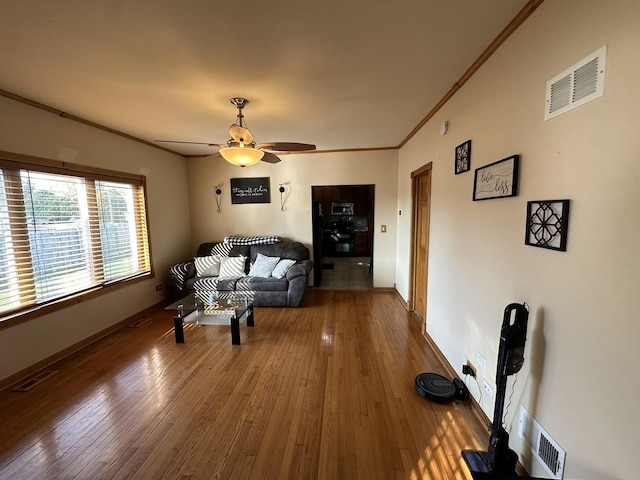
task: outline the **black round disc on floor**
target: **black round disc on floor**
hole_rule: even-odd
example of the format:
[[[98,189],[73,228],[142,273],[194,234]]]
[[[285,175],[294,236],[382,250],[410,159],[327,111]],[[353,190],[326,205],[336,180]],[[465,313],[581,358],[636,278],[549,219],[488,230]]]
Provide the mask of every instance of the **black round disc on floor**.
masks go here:
[[[432,373],[420,373],[415,380],[415,387],[416,391],[420,396],[439,403],[446,403],[451,401],[455,398],[456,390],[454,384],[446,378],[438,374]]]

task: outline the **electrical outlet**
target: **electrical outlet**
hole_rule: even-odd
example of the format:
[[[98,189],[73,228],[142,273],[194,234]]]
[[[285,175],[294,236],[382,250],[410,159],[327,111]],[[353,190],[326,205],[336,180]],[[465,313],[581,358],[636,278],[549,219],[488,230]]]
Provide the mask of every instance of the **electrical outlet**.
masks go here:
[[[473,364],[469,361],[468,360],[466,364],[462,366],[462,373],[465,375],[471,375],[472,377],[476,377],[476,369]]]
[[[489,396],[489,398],[493,398],[494,391],[492,387],[487,381],[488,380],[483,379],[483,392]]]

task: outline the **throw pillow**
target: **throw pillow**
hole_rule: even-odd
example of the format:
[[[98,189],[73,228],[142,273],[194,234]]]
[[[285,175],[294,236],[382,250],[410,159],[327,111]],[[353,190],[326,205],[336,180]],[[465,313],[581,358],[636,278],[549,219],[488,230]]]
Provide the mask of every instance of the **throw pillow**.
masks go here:
[[[211,252],[212,255],[216,255],[216,254],[222,257],[228,257],[231,250],[233,246],[231,244],[225,243],[218,243],[212,247]]]
[[[195,257],[194,260],[196,271],[198,277],[205,277],[218,276],[220,269],[220,263],[221,257],[218,255],[211,255],[213,256],[201,257]]]
[[[256,259],[249,272],[249,276],[260,277],[267,278],[271,276],[273,270],[280,260],[280,257],[269,257],[259,253]]]
[[[242,256],[235,257],[221,257],[221,261],[220,268],[219,278],[237,278],[246,276],[245,271],[246,257]]]
[[[278,263],[273,270],[271,275],[276,278],[283,278],[292,265],[295,264],[295,261],[290,259],[281,259]]]

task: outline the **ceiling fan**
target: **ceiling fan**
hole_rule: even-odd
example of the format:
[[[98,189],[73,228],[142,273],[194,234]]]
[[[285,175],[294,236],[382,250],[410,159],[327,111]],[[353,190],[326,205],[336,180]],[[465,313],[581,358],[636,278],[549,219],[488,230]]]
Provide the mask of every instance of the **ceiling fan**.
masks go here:
[[[253,136],[244,122],[243,108],[250,102],[246,99],[241,97],[234,97],[229,100],[238,110],[236,122],[229,127],[230,139],[224,144],[201,142],[158,140],[156,142],[163,143],[199,144],[220,147],[219,152],[210,156],[220,156],[232,164],[243,167],[252,165],[261,160],[268,163],[277,163],[282,160],[272,152],[298,152],[315,150],[316,146],[311,144],[288,142],[275,142],[256,144]]]

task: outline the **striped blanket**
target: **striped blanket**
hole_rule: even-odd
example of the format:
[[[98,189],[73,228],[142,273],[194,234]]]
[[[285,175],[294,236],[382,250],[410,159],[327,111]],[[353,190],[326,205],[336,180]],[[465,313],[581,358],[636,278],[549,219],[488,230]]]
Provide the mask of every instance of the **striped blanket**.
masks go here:
[[[265,245],[279,243],[282,241],[280,236],[251,236],[247,237],[233,236],[228,236],[224,238],[224,242],[233,245]]]

